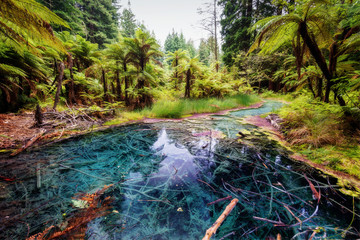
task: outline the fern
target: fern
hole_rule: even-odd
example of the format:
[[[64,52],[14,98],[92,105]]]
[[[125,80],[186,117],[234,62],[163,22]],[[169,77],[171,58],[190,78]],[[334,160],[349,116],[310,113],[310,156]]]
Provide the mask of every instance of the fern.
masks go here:
[[[1,9],[0,14],[0,39],[9,41],[7,42],[20,51],[19,45],[30,47],[31,51],[37,52],[35,46],[38,44],[49,45],[60,51],[65,51],[64,47],[58,39],[54,35],[50,24],[57,24],[69,28],[68,24],[55,14],[39,3],[34,0],[2,0],[0,4]]]

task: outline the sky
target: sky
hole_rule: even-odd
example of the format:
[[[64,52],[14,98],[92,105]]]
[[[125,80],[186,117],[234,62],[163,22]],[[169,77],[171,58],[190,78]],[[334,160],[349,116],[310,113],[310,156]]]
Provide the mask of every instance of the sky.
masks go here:
[[[163,46],[166,38],[173,30],[178,33],[182,32],[186,40],[193,39],[195,47],[198,47],[201,38],[207,38],[210,33],[200,28],[200,21],[203,17],[197,13],[197,9],[201,7],[205,0],[131,0],[131,9],[138,21],[143,22],[149,31],[154,31],[157,39],[160,40],[161,45]],[[123,7],[127,7],[127,0],[123,0],[122,3]]]

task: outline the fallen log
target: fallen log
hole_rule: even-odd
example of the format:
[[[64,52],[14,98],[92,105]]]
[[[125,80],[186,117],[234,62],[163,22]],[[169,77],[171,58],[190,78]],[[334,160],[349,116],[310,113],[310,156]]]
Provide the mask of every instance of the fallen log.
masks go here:
[[[231,212],[236,205],[239,200],[236,198],[235,197],[225,209],[223,212],[211,227],[207,230],[205,235],[202,240],[209,240],[213,234],[215,234],[217,230],[220,226],[222,223]]]

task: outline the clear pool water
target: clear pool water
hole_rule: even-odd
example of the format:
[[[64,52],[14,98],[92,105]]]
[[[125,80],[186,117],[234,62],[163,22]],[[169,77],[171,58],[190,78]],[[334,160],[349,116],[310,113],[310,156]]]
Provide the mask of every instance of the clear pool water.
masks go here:
[[[201,239],[209,227],[213,224],[229,202],[229,200],[208,206],[210,202],[229,196],[239,199],[239,203],[221,226],[213,239],[263,239],[280,235],[285,239],[305,239],[316,231],[313,239],[359,239],[359,199],[354,200],[356,212],[352,213],[352,199],[338,193],[336,183],[333,179],[321,177],[317,171],[290,160],[273,144],[262,144],[263,148],[251,148],[237,142],[235,134],[241,128],[255,128],[238,123],[238,117],[267,112],[274,108],[279,107],[279,103],[270,103],[259,109],[233,112],[227,116],[214,116],[208,119],[198,119],[179,122],[163,122],[152,124],[136,124],[94,133],[59,144],[48,146],[33,152],[23,154],[15,159],[1,159],[1,176],[14,177],[14,181],[2,182],[1,201],[0,205],[1,213],[0,239],[22,239],[40,232],[52,225],[60,227],[80,210],[73,198],[80,193],[93,193],[107,185],[114,184],[103,194],[113,199],[109,214],[95,219],[87,224],[86,239]],[[321,201],[317,203],[305,175],[309,178],[317,190],[321,192]],[[281,222],[287,226],[280,227],[266,220]]]

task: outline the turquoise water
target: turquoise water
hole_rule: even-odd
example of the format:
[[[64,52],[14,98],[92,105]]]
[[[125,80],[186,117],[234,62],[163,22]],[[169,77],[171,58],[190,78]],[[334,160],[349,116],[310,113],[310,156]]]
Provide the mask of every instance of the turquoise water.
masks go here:
[[[332,179],[322,179],[314,170],[293,162],[279,152],[277,148],[270,146],[260,150],[237,143],[234,136],[241,128],[254,128],[240,123],[237,117],[263,113],[279,106],[279,103],[268,103],[262,109],[237,111],[227,116],[214,116],[210,119],[199,119],[180,122],[163,122],[152,124],[138,124],[110,129],[104,132],[93,133],[79,138],[19,156],[14,167],[14,159],[1,159],[1,176],[14,177],[15,181],[6,183],[6,191],[2,193],[0,209],[1,213],[0,236],[5,239],[22,239],[39,232],[52,225],[60,226],[80,210],[74,206],[74,196],[78,193],[93,193],[107,185],[115,184],[105,192],[105,196],[113,199],[109,215],[92,220],[87,226],[86,239],[201,239],[229,202],[229,200],[209,206],[207,204],[220,198],[231,196],[239,199],[239,202],[212,239],[219,239],[228,235],[227,239],[263,239],[280,233],[284,239],[289,239],[299,233],[299,239],[305,239],[305,235],[320,227],[316,237],[338,239],[351,222],[352,214],[341,206],[352,201],[334,191],[338,188]],[[313,198],[312,192],[304,174],[311,180],[317,189],[321,189],[322,199],[319,205]],[[258,217],[297,226],[291,227],[277,227],[270,223],[258,220],[253,217]],[[350,228],[346,236],[350,239],[356,239],[356,229]],[[298,226],[293,214],[305,222]],[[353,227],[360,223],[356,217]],[[290,209],[291,213],[284,206]]]
[[[241,111],[235,111],[230,113],[230,116],[237,117],[242,117],[249,116],[260,115],[266,113],[271,112],[279,108],[284,105],[283,103],[275,101],[268,101],[264,103],[262,107],[253,109],[249,109]]]

